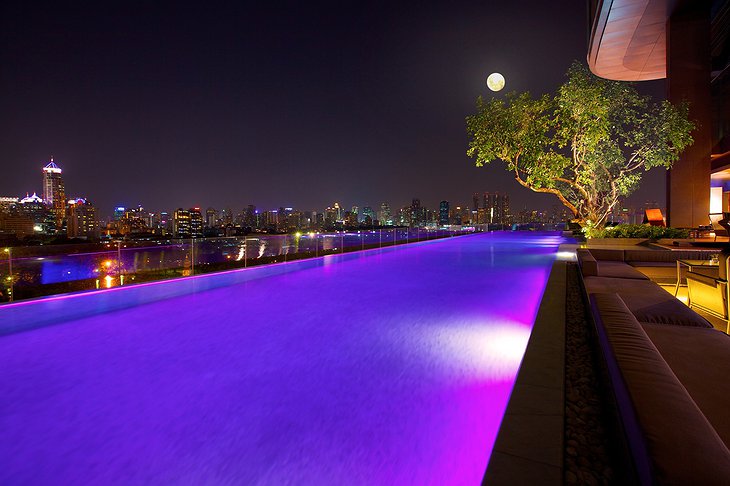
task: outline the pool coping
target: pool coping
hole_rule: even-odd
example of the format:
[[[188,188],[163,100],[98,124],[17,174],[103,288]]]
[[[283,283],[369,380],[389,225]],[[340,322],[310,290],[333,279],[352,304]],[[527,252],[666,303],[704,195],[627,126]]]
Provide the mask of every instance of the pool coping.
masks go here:
[[[562,485],[564,474],[564,397],[566,272],[567,260],[557,259],[553,264],[540,305],[533,328],[482,483],[490,485]],[[576,245],[560,245],[560,251],[573,252]]]

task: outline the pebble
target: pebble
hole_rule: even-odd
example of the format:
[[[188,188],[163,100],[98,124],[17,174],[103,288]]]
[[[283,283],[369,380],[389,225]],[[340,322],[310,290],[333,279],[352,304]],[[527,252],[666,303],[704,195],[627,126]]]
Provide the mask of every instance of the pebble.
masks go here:
[[[596,485],[608,484],[615,480],[614,463],[615,459],[610,455],[612,437],[606,431],[613,430],[614,424],[605,423],[604,398],[603,391],[600,387],[601,376],[596,364],[601,359],[597,349],[593,342],[592,327],[587,319],[577,272],[575,265],[569,265],[568,270],[568,281],[566,311],[566,321],[565,397],[566,401],[565,416],[565,434],[564,475],[566,484]]]

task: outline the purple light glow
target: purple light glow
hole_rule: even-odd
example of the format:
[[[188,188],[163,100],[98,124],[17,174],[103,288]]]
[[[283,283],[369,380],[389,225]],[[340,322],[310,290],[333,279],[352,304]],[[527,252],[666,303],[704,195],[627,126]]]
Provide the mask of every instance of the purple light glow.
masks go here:
[[[0,308],[0,322],[12,312],[39,313],[63,306],[89,306],[89,316],[0,338],[0,430],[1,484],[213,483],[242,484],[478,484],[482,478],[560,239],[553,236],[486,234],[328,257],[312,262],[269,269],[265,267],[108,292]],[[137,301],[136,293],[194,284],[187,294],[92,316],[101,298]],[[229,279],[229,285],[198,285],[206,280]]]

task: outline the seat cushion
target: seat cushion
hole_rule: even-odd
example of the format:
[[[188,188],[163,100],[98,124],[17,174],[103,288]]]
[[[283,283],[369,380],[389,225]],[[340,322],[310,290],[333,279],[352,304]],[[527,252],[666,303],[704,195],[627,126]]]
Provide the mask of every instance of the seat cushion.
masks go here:
[[[631,262],[630,265],[653,281],[662,284],[676,284],[677,276],[676,264],[672,263],[654,262]],[[686,266],[682,268],[686,271]]]
[[[597,275],[603,277],[609,277],[633,279],[647,280],[648,277],[628,264],[616,261],[597,261]]]
[[[584,277],[585,288],[589,294],[598,293],[617,293],[636,318],[641,322],[712,328],[710,323],[678,300],[671,294],[649,280],[596,277]]]
[[[701,329],[651,324],[643,324],[643,328],[665,360],[726,445],[730,448],[730,374],[730,336],[714,329]]]
[[[591,303],[601,344],[606,360],[629,443],[642,483],[667,484],[728,484],[730,480],[730,451],[649,338],[647,334],[618,295],[614,294],[592,294]]]

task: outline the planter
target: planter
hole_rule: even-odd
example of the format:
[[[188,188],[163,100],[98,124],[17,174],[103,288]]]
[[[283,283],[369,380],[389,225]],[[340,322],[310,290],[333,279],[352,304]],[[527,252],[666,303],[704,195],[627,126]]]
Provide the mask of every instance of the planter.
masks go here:
[[[607,246],[631,246],[640,245],[651,240],[647,238],[592,238],[588,239],[586,243],[588,247]]]

